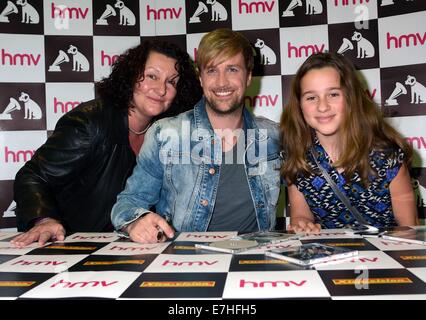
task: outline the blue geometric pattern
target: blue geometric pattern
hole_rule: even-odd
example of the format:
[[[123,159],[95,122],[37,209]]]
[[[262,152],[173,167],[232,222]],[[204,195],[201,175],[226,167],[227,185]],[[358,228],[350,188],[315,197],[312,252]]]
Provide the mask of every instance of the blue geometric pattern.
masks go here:
[[[355,206],[368,222],[375,226],[380,227],[392,226],[396,225],[392,208],[389,186],[391,182],[397,174],[404,160],[404,155],[401,149],[396,150],[374,151],[370,152],[370,162],[372,169],[376,172],[376,176],[370,176],[370,184],[367,189],[362,185],[360,175],[356,172],[350,181],[346,181],[343,175],[334,168],[330,158],[316,138],[315,147],[318,156],[318,160],[327,171],[339,188],[349,199],[352,205]],[[331,228],[354,227],[358,226],[358,222],[335,194],[323,177],[318,174],[311,174],[308,176],[299,175],[296,181],[296,185],[299,191],[303,193],[315,217],[316,223],[320,223],[323,228]],[[307,157],[309,165],[313,172],[320,172],[314,161],[309,151]]]

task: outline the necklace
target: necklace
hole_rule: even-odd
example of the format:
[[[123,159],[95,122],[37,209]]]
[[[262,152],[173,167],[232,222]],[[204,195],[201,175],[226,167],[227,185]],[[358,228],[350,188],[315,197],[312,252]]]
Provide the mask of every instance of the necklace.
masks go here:
[[[140,132],[133,130],[129,125],[129,131],[135,134],[136,135],[141,135],[147,132],[147,131],[150,127],[152,123],[149,123],[146,128],[141,131],[138,131]]]

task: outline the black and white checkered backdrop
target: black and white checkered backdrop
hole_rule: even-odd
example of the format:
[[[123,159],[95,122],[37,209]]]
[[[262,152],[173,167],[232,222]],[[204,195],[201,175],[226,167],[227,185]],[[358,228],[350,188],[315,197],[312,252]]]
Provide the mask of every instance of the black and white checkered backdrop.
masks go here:
[[[413,182],[416,191],[420,216],[424,217],[426,197],[426,1],[422,0],[183,0],[0,0],[0,229],[15,228],[15,219],[12,186],[16,172],[45,140],[54,127],[59,117],[80,103],[94,97],[94,82],[109,74],[111,65],[118,54],[150,37],[164,38],[182,46],[195,60],[199,41],[206,32],[221,27],[228,27],[245,34],[257,52],[253,83],[246,94],[246,105],[254,109],[254,113],[278,121],[288,94],[289,84],[298,67],[313,51],[338,51],[349,57],[363,74],[368,92],[384,109],[390,120],[412,144],[416,152],[413,173]]]

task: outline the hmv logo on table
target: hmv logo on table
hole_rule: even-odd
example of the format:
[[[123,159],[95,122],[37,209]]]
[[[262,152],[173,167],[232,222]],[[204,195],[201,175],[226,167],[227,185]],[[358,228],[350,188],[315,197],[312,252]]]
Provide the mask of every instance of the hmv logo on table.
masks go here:
[[[76,288],[97,287],[106,287],[114,285],[118,283],[118,281],[113,281],[109,282],[105,280],[99,281],[81,281],[75,282],[69,281],[62,279],[60,279],[60,280],[54,283],[49,287],[52,288],[57,288],[55,287],[64,288],[71,288],[69,289]]]

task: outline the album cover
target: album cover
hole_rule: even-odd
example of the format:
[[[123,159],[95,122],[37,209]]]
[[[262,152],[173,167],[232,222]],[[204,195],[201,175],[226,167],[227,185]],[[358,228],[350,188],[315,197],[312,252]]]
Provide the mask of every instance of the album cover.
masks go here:
[[[303,266],[310,266],[314,264],[337,260],[354,256],[358,255],[358,251],[345,248],[328,246],[318,243],[310,243],[290,248],[280,249],[274,249],[266,251],[264,255],[284,260]]]
[[[413,243],[417,244],[426,245],[426,226],[419,226],[415,227],[402,230],[396,229],[397,230],[388,231],[384,232],[381,236],[383,239],[401,241]]]
[[[232,238],[233,241],[233,239],[240,240],[251,240],[256,241],[261,245],[262,245],[290,240],[295,240],[299,238],[295,233],[291,233],[272,231],[258,231],[254,232],[242,234],[241,234]]]
[[[221,252],[230,253],[238,253],[250,249],[260,246],[258,242],[253,240],[240,240],[236,239],[234,240],[228,239],[230,240],[226,240],[208,243],[196,243],[195,246],[196,248],[201,249]]]

